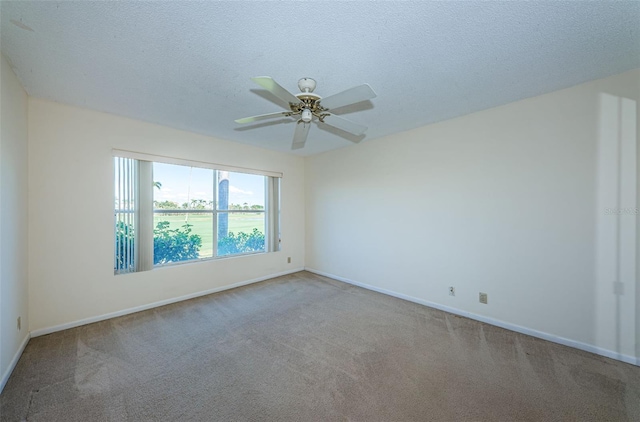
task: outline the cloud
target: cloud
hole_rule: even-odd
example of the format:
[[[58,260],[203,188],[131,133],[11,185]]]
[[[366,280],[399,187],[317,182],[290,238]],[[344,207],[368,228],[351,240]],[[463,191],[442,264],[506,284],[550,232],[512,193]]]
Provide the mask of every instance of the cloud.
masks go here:
[[[253,192],[251,191],[247,191],[237,188],[236,186],[230,185],[229,188],[229,192],[235,194],[249,195],[253,195]]]

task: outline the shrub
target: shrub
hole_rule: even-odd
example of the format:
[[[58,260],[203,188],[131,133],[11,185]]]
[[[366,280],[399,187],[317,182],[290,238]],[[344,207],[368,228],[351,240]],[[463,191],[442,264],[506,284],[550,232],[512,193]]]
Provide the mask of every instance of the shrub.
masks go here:
[[[251,233],[239,232],[236,236],[233,232],[229,232],[228,236],[218,240],[218,255],[225,255],[241,253],[255,252],[264,251],[265,247],[265,235],[256,229],[255,227]]]
[[[182,228],[170,229],[170,223],[166,221],[162,221],[157,223],[154,233],[154,265],[193,259],[197,259],[199,255],[199,251],[202,245],[202,240],[200,236],[195,234],[191,234],[191,229],[192,225],[188,224],[183,225]]]
[[[154,233],[154,265],[195,259],[199,258],[199,251],[202,246],[202,237],[196,234],[191,234],[191,224],[185,224],[180,228],[170,230],[170,222],[162,221],[157,223]],[[218,255],[224,255],[265,251],[265,235],[256,228],[250,233],[240,232],[236,235],[232,231],[226,237],[219,239],[218,250]],[[116,225],[116,251],[130,250],[134,254],[134,233],[131,225],[118,221]],[[124,254],[116,257],[116,270],[134,270],[134,259],[126,260]]]

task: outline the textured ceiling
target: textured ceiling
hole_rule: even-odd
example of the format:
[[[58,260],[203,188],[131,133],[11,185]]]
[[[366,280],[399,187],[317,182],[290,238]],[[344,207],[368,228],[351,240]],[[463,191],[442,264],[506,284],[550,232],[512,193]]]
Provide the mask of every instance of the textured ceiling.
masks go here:
[[[338,110],[343,117],[368,126],[364,141],[640,67],[640,2],[176,2],[2,2],[0,47],[30,95],[281,151],[290,151],[294,125],[291,119],[278,119],[248,126],[237,125],[233,119],[281,110],[279,101],[251,82],[250,77],[269,75],[295,94],[299,77],[312,77],[318,81],[317,94],[327,96],[362,83],[369,83],[378,95],[376,99]],[[312,127],[306,147],[294,153],[307,155],[349,145],[354,137],[326,127]]]

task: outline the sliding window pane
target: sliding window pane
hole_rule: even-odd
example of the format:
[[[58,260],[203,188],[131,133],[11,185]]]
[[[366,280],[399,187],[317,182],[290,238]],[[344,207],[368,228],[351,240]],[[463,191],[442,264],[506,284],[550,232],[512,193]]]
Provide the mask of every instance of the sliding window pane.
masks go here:
[[[265,212],[219,212],[218,217],[219,236],[218,237],[218,255],[222,256],[226,255],[259,252],[265,252]],[[225,220],[228,224],[228,231],[220,233],[220,230]]]
[[[158,265],[176,262],[213,257],[213,212],[200,213],[196,212],[184,213],[177,213],[154,213],[154,264]]]
[[[158,163],[153,163],[154,192],[154,264],[157,265],[213,257],[213,170],[186,166]]]
[[[218,171],[218,179],[219,183],[218,190],[217,206],[218,210],[243,210],[264,211],[265,201],[265,176],[234,172]]]
[[[213,198],[213,170],[195,167],[160,163],[153,163],[154,197],[154,210],[165,209],[174,210],[178,209],[183,210],[212,210]]]

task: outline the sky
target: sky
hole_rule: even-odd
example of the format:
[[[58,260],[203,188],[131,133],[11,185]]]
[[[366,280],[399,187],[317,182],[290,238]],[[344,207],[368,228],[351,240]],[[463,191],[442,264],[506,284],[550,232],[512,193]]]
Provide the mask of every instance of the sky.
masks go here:
[[[166,200],[175,202],[180,205],[193,199],[203,199],[210,202],[213,198],[213,170],[200,168],[160,163],[153,163],[153,180],[162,184],[161,189],[154,189],[154,201],[162,202]],[[265,177],[257,175],[229,172],[229,204],[265,205]]]

